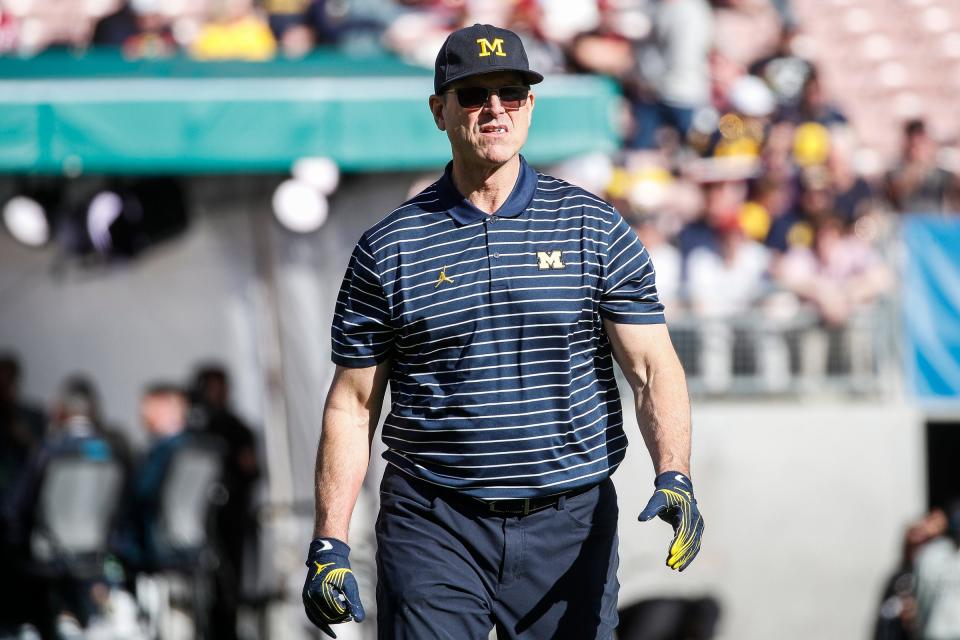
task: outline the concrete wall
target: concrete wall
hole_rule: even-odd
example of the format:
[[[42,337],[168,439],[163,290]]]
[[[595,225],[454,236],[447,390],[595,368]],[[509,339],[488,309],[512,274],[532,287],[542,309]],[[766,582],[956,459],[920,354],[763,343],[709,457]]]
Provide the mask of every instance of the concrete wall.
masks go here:
[[[741,640],[793,639],[846,640],[868,638],[884,581],[898,560],[905,524],[925,510],[922,420],[914,410],[889,400],[875,403],[810,402],[802,404],[777,403],[699,404],[694,407],[693,481],[706,526],[701,555],[682,575],[663,566],[671,528],[660,521],[640,524],[634,519],[649,497],[653,473],[639,436],[631,438],[630,454],[616,476],[621,506],[622,604],[664,593],[716,596],[723,607],[722,638]]]

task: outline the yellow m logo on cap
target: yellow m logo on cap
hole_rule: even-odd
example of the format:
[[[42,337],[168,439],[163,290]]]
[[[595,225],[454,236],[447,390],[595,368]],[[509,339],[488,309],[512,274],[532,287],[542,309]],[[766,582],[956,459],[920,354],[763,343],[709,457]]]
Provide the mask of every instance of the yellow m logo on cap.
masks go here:
[[[554,250],[550,251],[538,251],[537,254],[539,270],[558,269],[563,269],[565,265],[562,260],[562,251],[558,250]]]
[[[479,57],[485,57],[489,56],[493,53],[498,56],[504,56],[508,55],[503,50],[503,38],[495,38],[492,43],[485,38],[480,38],[475,41],[480,45],[480,50]]]

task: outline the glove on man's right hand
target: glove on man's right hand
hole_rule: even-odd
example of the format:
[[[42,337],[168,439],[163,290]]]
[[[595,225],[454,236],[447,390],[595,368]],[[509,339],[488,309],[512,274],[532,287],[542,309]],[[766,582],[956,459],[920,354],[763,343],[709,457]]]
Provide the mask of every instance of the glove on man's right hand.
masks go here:
[[[349,546],[343,542],[334,538],[317,538],[311,543],[306,563],[308,572],[302,595],[306,614],[311,622],[332,638],[337,638],[330,625],[352,620],[359,622],[364,620],[365,614],[360,598],[357,583],[349,564]]]

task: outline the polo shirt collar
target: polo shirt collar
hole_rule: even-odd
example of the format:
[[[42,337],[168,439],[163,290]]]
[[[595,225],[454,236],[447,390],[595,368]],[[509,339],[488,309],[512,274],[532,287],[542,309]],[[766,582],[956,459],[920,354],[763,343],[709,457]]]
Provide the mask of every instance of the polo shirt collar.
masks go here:
[[[464,225],[480,221],[489,215],[475,206],[464,197],[457,189],[452,180],[452,160],[446,167],[443,175],[438,183],[438,192],[441,206],[446,209],[458,224]],[[521,154],[520,159],[520,169],[517,180],[508,198],[494,214],[499,217],[516,217],[526,209],[532,200],[536,190],[538,180],[536,171],[530,167]]]

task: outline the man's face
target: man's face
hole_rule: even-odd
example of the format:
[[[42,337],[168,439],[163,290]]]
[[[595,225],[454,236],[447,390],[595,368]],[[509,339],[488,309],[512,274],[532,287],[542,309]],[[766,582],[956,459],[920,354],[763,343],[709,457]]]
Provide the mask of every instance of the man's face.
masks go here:
[[[219,376],[208,376],[201,385],[202,401],[212,407],[219,409],[224,409],[227,403],[228,393],[226,380]]]
[[[141,417],[148,434],[159,437],[176,434],[184,428],[187,415],[187,406],[185,398],[181,394],[171,393],[164,393],[160,394],[150,394],[144,397],[141,402]]]
[[[925,132],[915,132],[907,138],[907,156],[910,160],[920,162],[928,161],[932,159],[936,156],[936,144],[934,144],[932,138],[928,136]]]
[[[454,157],[487,165],[502,165],[517,155],[526,141],[534,107],[534,96],[531,92],[522,106],[516,109],[506,109],[497,94],[491,94],[485,104],[479,107],[465,108],[460,105],[454,90],[466,87],[480,87],[495,89],[507,86],[519,86],[525,84],[521,76],[511,72],[498,72],[463,79],[451,85],[444,94],[430,97],[430,106],[438,128],[445,130],[450,141]]]

